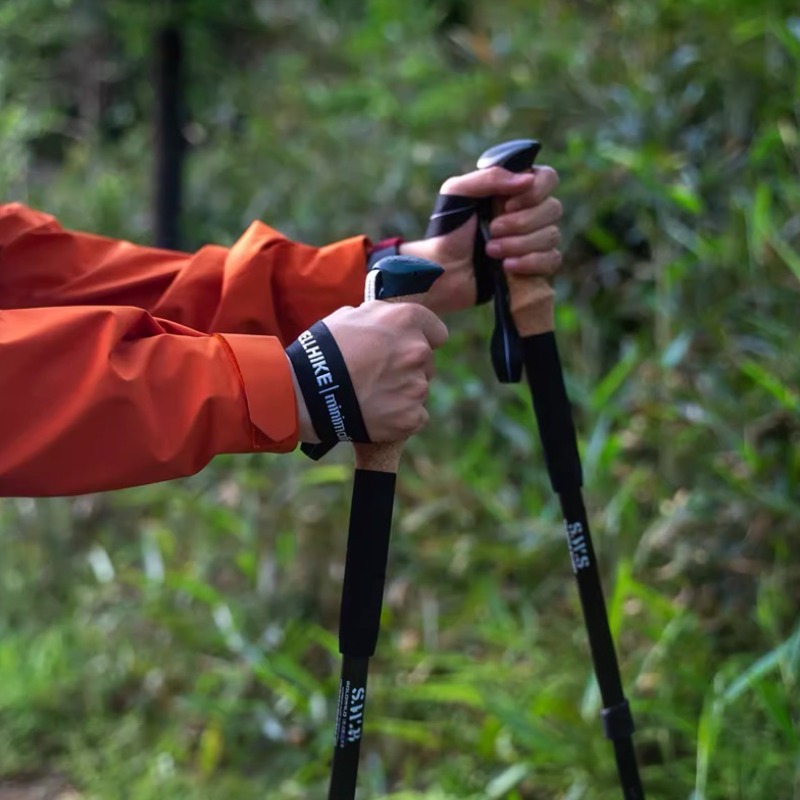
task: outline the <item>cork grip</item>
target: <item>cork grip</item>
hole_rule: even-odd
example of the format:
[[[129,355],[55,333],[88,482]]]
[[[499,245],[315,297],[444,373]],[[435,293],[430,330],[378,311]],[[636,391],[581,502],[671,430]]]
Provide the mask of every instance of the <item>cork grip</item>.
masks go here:
[[[405,442],[392,442],[394,443],[366,444],[354,444],[356,456],[356,469],[380,472],[397,473]]]
[[[554,313],[555,299],[554,289],[546,278],[515,275],[505,272],[509,293],[509,305],[519,336],[525,337],[553,331],[555,327]],[[496,198],[493,204],[494,217],[503,212],[504,201]]]
[[[393,473],[397,472],[405,443],[403,440],[398,442],[362,444],[358,443],[354,444],[356,469]],[[425,295],[419,294],[387,299],[381,302],[397,303],[401,302],[424,303]]]
[[[547,279],[539,277],[523,277],[506,273],[506,278],[509,290],[510,308],[517,330],[521,337],[526,337],[552,331],[555,327],[554,320],[555,291]]]

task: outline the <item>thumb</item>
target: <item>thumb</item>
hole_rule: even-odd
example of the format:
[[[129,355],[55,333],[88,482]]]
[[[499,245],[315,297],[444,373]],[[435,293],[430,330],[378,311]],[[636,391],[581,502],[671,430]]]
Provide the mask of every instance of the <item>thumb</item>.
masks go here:
[[[533,172],[514,173],[500,167],[491,167],[452,177],[445,181],[441,189],[441,194],[454,194],[477,198],[498,195],[514,195],[526,191],[534,184],[535,178]]]

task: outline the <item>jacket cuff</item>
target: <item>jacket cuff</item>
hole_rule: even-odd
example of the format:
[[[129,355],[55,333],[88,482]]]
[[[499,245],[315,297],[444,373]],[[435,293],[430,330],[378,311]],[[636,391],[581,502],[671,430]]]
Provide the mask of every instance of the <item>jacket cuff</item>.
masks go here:
[[[277,337],[237,334],[215,334],[222,341],[235,364],[242,386],[253,435],[252,449],[273,452],[289,452],[297,446],[299,438],[297,404],[290,366],[283,347]]]
[[[367,256],[367,271],[372,270],[375,265],[380,260],[385,257],[398,255],[400,251],[400,246],[404,241],[403,237],[398,236],[385,239],[375,244],[371,244]]]

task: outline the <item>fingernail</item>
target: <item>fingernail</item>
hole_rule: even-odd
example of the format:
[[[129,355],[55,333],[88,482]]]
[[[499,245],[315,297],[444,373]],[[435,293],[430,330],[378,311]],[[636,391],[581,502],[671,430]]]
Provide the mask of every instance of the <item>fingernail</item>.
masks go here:
[[[519,258],[508,258],[503,261],[504,268],[512,270],[516,268],[519,264]]]
[[[496,258],[502,254],[502,249],[499,243],[492,241],[490,241],[487,245],[486,249],[489,256]]]

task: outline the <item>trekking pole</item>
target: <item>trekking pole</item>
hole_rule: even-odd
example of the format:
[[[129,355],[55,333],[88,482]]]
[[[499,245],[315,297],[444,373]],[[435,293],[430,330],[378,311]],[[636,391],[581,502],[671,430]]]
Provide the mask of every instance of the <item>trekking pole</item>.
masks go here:
[[[353,800],[355,796],[365,704],[369,658],[374,654],[378,636],[387,565],[396,476],[404,442],[385,444],[354,444],[356,460],[340,615],[339,648],[343,657],[339,693],[332,768],[328,800]],[[402,256],[392,256],[380,260],[368,274],[365,300],[379,299],[389,302],[418,302],[443,271],[441,267],[424,259]]]
[[[634,721],[623,688],[581,490],[583,479],[575,429],[562,371],[554,330],[554,290],[546,279],[505,274],[499,261],[490,264],[494,280],[496,325],[492,340],[492,357],[498,377],[502,382],[519,382],[523,363],[531,392],[540,438],[551,483],[560,500],[573,569],[577,582],[593,661],[603,706],[601,714],[606,736],[612,741],[624,800],[644,800],[633,741]],[[515,172],[530,170],[541,146],[535,140],[516,140],[493,147],[483,153],[477,164],[479,169],[499,166]],[[479,202],[479,236],[483,238],[480,250],[489,238],[489,222],[502,209],[497,198]]]

